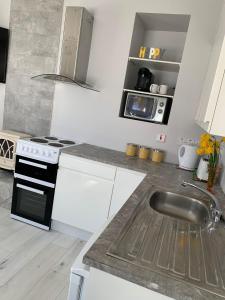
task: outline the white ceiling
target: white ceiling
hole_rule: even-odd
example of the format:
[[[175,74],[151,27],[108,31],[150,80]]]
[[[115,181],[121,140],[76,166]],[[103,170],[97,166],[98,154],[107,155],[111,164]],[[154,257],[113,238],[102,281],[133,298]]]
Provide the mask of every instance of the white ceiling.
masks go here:
[[[138,13],[137,14],[140,18],[144,24],[145,29],[148,30],[166,31],[183,32],[187,32],[189,24],[190,18],[190,16],[188,15],[167,14]]]

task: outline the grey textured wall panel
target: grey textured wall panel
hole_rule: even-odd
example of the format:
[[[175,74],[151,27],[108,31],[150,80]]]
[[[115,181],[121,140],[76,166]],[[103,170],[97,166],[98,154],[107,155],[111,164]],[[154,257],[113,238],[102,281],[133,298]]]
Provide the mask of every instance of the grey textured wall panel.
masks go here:
[[[56,72],[59,48],[59,43],[62,17],[63,7],[63,0],[12,0],[11,8],[10,25],[11,34],[8,70],[6,86],[6,90],[3,127],[6,129],[16,130],[36,135],[47,135],[50,131],[54,93],[54,83],[46,81],[39,81],[31,80],[31,77],[37,75],[44,73],[52,73]]]

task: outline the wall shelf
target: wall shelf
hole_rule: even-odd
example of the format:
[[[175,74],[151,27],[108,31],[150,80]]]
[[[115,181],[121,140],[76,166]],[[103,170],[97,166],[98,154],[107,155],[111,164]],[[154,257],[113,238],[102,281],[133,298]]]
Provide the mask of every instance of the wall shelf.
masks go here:
[[[133,57],[129,57],[128,59],[131,63],[143,65],[143,62],[146,66],[146,64],[150,64],[151,65],[153,69],[162,71],[179,72],[180,67],[181,63],[179,62],[168,61],[160,60],[149,59],[143,58]]]
[[[165,95],[147,92],[140,91],[129,89],[123,89],[124,92],[130,92],[138,94],[148,95],[167,98],[173,99],[175,97],[172,95]]]
[[[131,41],[130,49],[127,60],[127,68],[124,83],[119,115],[122,118],[126,118],[124,112],[126,108],[127,96],[128,93],[133,93],[137,95],[142,95],[146,97],[152,97],[167,98],[168,100],[167,116],[162,125],[168,124],[169,117],[172,106],[178,79],[182,62],[183,53],[186,40],[190,17],[189,15],[148,13],[136,13]],[[165,50],[160,58],[156,59],[149,58],[147,54],[145,58],[139,58],[140,47],[152,48],[157,47]],[[146,68],[150,71],[151,77],[145,89],[148,92],[135,90],[141,80],[139,77],[139,72],[141,68]],[[168,91],[166,95],[150,92],[150,88],[151,84],[164,85],[168,85]]]

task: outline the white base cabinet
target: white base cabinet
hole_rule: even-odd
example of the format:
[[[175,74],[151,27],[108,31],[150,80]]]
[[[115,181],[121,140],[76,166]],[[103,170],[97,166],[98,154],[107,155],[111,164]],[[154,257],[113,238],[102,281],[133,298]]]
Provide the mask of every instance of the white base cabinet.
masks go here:
[[[107,220],[113,189],[115,172],[115,168],[111,168],[111,166],[105,166],[91,161],[74,158],[69,157],[65,157],[59,168],[57,179],[55,195],[52,216],[53,219],[63,223],[92,233],[97,231],[105,222]],[[111,177],[113,179],[107,179]]]
[[[108,218],[108,209],[110,204],[113,187],[113,182],[101,178],[67,169],[59,169],[56,194],[52,218],[69,225],[91,232],[96,232]]]
[[[92,233],[96,232],[107,220],[110,217],[117,213],[146,175],[145,174],[125,169],[117,168],[113,166],[65,154],[62,154],[60,158],[53,208],[52,216],[52,220]]]
[[[172,300],[172,298],[163,295],[153,291],[130,282],[120,278],[112,275],[93,268],[91,268],[90,275],[87,283],[85,296],[83,300],[135,300],[139,299],[144,300]]]
[[[145,176],[145,174],[120,168],[118,168],[116,172],[116,174],[113,192],[110,209],[109,215],[110,217],[118,212],[120,209],[131,195],[140,183],[141,183]]]

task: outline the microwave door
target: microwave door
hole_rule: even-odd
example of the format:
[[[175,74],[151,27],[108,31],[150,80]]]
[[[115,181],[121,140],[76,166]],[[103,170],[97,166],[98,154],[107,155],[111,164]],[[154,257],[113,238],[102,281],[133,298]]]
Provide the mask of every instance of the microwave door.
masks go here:
[[[154,99],[154,103],[152,109],[150,120],[154,120],[154,119],[156,115],[157,108],[158,104],[158,100]]]
[[[128,95],[127,101],[125,109],[125,116],[138,119],[145,120],[151,120],[155,104],[154,105],[155,102],[153,98],[146,97],[137,95]]]

